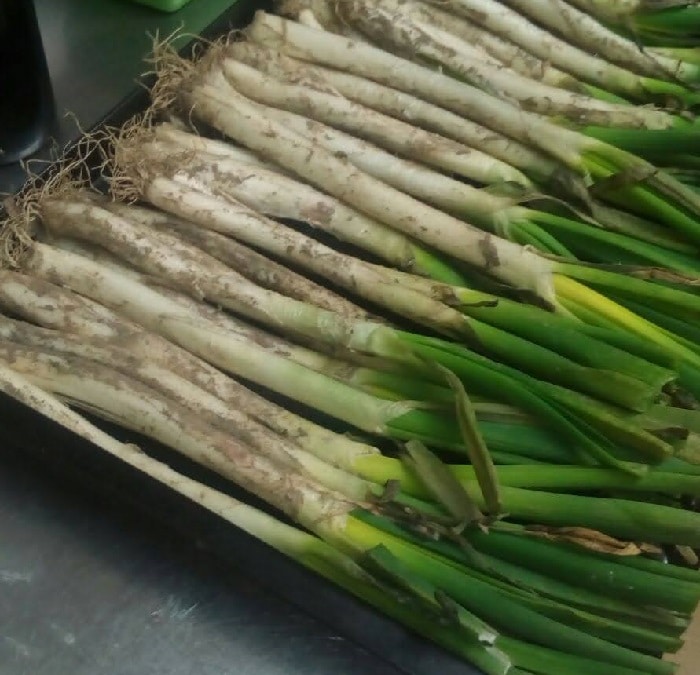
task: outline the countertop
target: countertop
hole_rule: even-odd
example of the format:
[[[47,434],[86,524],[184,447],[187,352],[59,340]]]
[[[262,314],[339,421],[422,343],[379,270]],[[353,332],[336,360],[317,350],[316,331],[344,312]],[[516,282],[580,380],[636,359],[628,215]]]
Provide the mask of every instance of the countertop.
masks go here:
[[[175,537],[166,529],[155,526],[131,510],[108,505],[59,480],[21,462],[8,462],[6,456],[0,463],[0,674],[5,675],[295,675],[331,675],[361,673],[368,675],[398,675],[399,671],[338,634],[336,630],[274,595],[246,573],[182,537]]]

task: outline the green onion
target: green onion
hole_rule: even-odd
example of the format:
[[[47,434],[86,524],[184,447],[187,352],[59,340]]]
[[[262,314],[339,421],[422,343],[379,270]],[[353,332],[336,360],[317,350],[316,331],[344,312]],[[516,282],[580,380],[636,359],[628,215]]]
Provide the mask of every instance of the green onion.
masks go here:
[[[598,667],[590,655],[576,659],[562,652],[539,649],[510,638],[500,638],[499,633],[446,595],[436,606],[436,600],[443,597],[434,590],[458,590],[454,583],[462,574],[437,558],[421,556],[419,549],[408,548],[397,539],[378,541],[375,529],[350,516],[345,518],[338,509],[330,519],[316,520],[314,528],[320,530],[326,543],[173,471],[163,464],[149,458],[132,445],[125,445],[113,440],[12,371],[2,367],[0,380],[3,390],[93,442],[106,451],[203,506],[402,621],[476,663],[487,672],[517,675],[518,670],[511,667],[510,651],[514,652],[516,660],[536,669],[559,663],[560,672],[573,672],[582,665]],[[612,661],[644,668],[644,672],[661,673],[670,672],[662,663],[575,631],[558,627],[537,613],[515,609],[517,617],[524,612],[538,626],[550,625],[556,635],[555,642],[570,647],[573,654],[581,651],[572,638],[576,635],[595,654]],[[335,500],[298,478],[287,488],[305,495],[305,504],[288,507],[301,520],[319,516]],[[437,630],[438,622],[427,623],[418,619],[431,607],[435,617],[445,612],[456,613],[458,622]],[[497,607],[518,607],[494,590],[487,593],[496,601]],[[423,608],[408,612],[404,596],[412,599],[408,607],[423,603]],[[355,561],[342,553],[333,544],[354,553]],[[611,668],[610,673],[626,675],[625,667]],[[251,471],[242,467],[237,480]],[[456,597],[469,601],[469,596],[459,592]],[[282,504],[285,500],[278,494],[274,501]],[[490,587],[478,581],[484,591]]]
[[[375,3],[370,0],[353,0],[342,5],[341,15],[380,45],[388,44],[403,54],[409,50],[417,57],[438,64],[473,85],[509,100],[516,101],[526,110],[545,115],[560,115],[579,124],[606,124],[623,127],[665,129],[673,125],[673,117],[664,112],[607,102],[546,84],[532,79],[484,58],[482,54],[472,51],[469,44],[436,25],[422,13],[414,10],[415,5],[393,1]],[[494,10],[486,7],[485,13]],[[690,92],[684,92],[691,98]]]
[[[696,102],[693,92],[682,85],[662,79],[638,75],[606,61],[601,56],[589,54],[557,37],[505,6],[492,0],[480,4],[473,0],[451,0],[448,5],[452,11],[470,18],[489,30],[520,45],[540,58],[552,63],[562,70],[572,74],[584,81],[625,97],[645,102],[657,96],[677,97],[681,101],[692,103]]]
[[[454,79],[367,45],[258,12],[246,34],[254,41],[280,50],[296,58],[347,71],[412,93],[525,143],[532,144],[574,170],[599,181],[621,172],[630,176],[633,182],[645,181],[644,187],[627,187],[617,189],[620,194],[642,200],[645,209],[696,242],[700,240],[697,222],[683,210],[700,211],[700,198],[640,158],[609,145],[558,126],[540,117],[526,113],[511,105]]]
[[[589,52],[594,53],[634,72],[661,79],[676,80],[692,83],[699,79],[700,74],[696,66],[681,60],[667,57],[650,50],[640,50],[638,44],[617,34],[600,23],[584,11],[580,11],[561,0],[507,0],[506,4],[558,34],[568,41]],[[623,3],[604,3],[610,6],[618,5],[617,10]]]

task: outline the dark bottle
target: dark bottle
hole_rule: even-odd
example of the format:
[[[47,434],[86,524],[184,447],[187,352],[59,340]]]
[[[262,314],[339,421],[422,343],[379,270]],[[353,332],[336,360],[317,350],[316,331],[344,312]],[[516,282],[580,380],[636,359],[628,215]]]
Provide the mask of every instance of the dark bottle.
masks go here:
[[[0,165],[15,162],[37,150],[48,138],[54,117],[53,99],[49,75],[34,6],[33,0],[0,0]]]

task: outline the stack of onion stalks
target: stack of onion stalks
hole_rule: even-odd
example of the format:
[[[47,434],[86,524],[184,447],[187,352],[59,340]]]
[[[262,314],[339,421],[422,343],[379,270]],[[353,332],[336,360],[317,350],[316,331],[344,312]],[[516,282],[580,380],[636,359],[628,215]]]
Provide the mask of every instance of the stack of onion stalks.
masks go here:
[[[156,47],[152,110],[101,139],[108,197],[64,170],[18,195],[2,228],[3,250],[0,290],[0,389],[235,524],[489,674],[674,673],[675,665],[660,655],[677,652],[700,596],[695,549],[700,547],[700,516],[691,508],[700,491],[700,296],[698,290],[700,210],[694,190],[641,151],[645,137],[695,144],[693,67],[622,77],[638,67],[601,52],[610,67],[590,82],[592,56],[574,69],[581,46],[547,8],[581,13],[584,2],[484,3],[479,15],[466,0],[436,3],[356,0],[335,4],[307,1],[282,4],[283,17],[259,12],[243,36],[212,45],[195,61],[182,60],[167,44]],[[189,478],[88,423],[81,410],[148,437],[226,477],[271,506],[266,514]],[[528,50],[563,43],[561,63]],[[679,109],[632,105],[674,99]],[[528,77],[532,96],[517,98]],[[548,98],[539,85],[562,92]]]

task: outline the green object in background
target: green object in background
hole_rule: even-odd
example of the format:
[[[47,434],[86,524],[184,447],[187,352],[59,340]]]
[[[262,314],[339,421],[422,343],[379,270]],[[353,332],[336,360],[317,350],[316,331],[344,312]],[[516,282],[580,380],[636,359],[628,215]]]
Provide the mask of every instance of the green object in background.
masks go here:
[[[191,0],[133,0],[136,2],[166,12],[173,12],[180,9]]]

